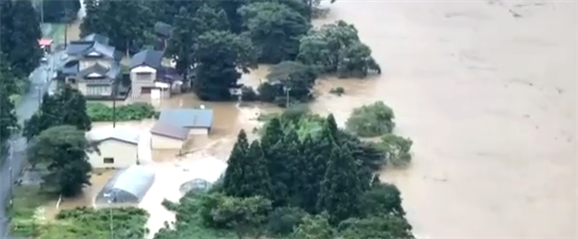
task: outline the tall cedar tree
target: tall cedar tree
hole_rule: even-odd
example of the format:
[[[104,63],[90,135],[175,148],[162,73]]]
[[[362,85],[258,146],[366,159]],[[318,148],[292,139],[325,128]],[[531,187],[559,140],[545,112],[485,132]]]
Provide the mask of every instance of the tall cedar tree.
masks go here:
[[[5,62],[8,58],[7,54],[13,45],[10,37],[5,37],[11,35],[14,30],[12,26],[12,22],[13,20],[12,15],[13,1],[0,1],[0,31],[3,37],[0,37],[0,48],[4,58],[2,58],[2,62]]]
[[[10,68],[13,74],[18,78],[26,78],[38,65],[39,61],[43,54],[38,44],[38,40],[42,37],[42,33],[40,27],[39,17],[30,0],[19,0],[17,1],[1,1],[0,15],[2,35],[0,45],[7,61],[10,62]]]
[[[193,14],[183,7],[179,10],[177,15],[174,18],[174,29],[173,34],[168,44],[165,55],[175,60],[176,62],[176,68],[179,73],[183,74],[186,79],[189,70],[193,63],[191,59],[196,37],[194,27],[195,21],[193,17]]]
[[[231,25],[231,31],[234,33],[241,33],[243,29],[242,23],[242,19],[238,11],[244,4],[246,4],[247,0],[225,0],[221,1],[217,1],[220,8],[224,10]]]
[[[224,192],[228,195],[236,195],[240,194],[240,190],[238,182],[243,179],[244,170],[244,166],[246,159],[249,147],[247,136],[244,130],[241,130],[237,136],[237,140],[229,157],[228,162],[228,166],[226,170],[225,175],[223,182],[223,188]]]
[[[82,0],[85,7],[85,15],[82,20],[80,27],[80,37],[84,37],[93,33],[97,33],[102,34],[108,33],[109,27],[105,22],[101,20],[103,16],[102,8],[98,6],[98,0]]]
[[[304,192],[303,201],[303,208],[310,213],[317,213],[316,206],[318,199],[318,195],[320,190],[321,182],[323,181],[325,173],[327,169],[327,163],[331,156],[331,152],[334,145],[333,140],[329,137],[321,135],[321,137],[313,139],[308,136],[305,139],[302,148],[302,152],[306,152],[303,157],[307,157],[307,173],[306,177],[309,184]]]
[[[317,206],[318,211],[327,211],[332,223],[336,224],[350,217],[358,216],[360,198],[363,192],[361,182],[357,174],[357,166],[348,149],[346,148],[341,149],[334,144],[328,164],[327,170],[325,174],[324,179],[321,184]]]
[[[261,147],[258,141],[253,141],[247,150],[243,149],[246,141],[246,136],[243,131],[239,135],[237,144],[234,148],[230,158],[229,159],[229,165],[225,174],[224,185],[223,185],[225,193],[230,196],[237,197],[241,197],[262,196],[268,198],[271,194],[270,178],[266,168],[265,161]]]

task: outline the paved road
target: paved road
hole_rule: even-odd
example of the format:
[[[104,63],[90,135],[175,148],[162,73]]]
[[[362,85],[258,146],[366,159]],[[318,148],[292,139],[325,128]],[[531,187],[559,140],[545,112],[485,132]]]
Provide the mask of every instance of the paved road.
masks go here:
[[[10,192],[14,183],[10,181],[18,178],[24,164],[25,156],[25,151],[27,144],[25,139],[20,134],[12,136],[10,144],[13,145],[13,153],[0,167],[0,238],[5,238],[8,232],[7,220],[5,207],[10,199]],[[21,97],[21,101],[16,107],[16,113],[20,123],[31,117],[38,108],[41,95],[48,90],[50,83],[50,79],[54,72],[54,66],[58,65],[63,52],[59,52],[51,55],[48,59],[47,63],[43,64],[30,74],[31,87],[28,93]]]

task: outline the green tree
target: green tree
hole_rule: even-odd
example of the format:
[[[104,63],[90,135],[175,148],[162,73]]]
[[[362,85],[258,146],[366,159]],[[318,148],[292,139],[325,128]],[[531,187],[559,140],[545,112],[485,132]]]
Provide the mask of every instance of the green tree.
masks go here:
[[[378,182],[373,185],[370,190],[364,192],[361,198],[360,209],[360,215],[363,217],[368,217],[380,215],[392,215],[400,217],[404,217],[406,213],[402,206],[402,202],[401,193],[395,185],[386,183],[380,183]]]
[[[305,157],[307,164],[303,165],[303,172],[306,172],[306,182],[309,184],[304,188],[302,196],[302,208],[311,213],[319,212],[317,209],[318,197],[321,189],[321,183],[324,179],[327,170],[328,164],[334,145],[333,141],[325,136],[319,137],[314,139],[310,136],[306,136],[302,146],[303,157]]]
[[[290,101],[303,102],[310,102],[313,98],[313,88],[318,75],[313,68],[294,61],[284,61],[276,65],[275,65],[270,68],[270,73],[266,76],[267,82],[263,84],[258,88],[260,99],[266,102],[275,102],[285,104],[287,95],[290,97]]]
[[[334,146],[330,157],[324,179],[321,184],[317,206],[319,211],[328,211],[331,223],[337,223],[352,216],[356,216],[358,212],[360,197],[362,193],[363,186],[357,174],[357,166],[348,149],[346,148],[341,149],[336,146]]]
[[[224,10],[230,23],[231,31],[234,33],[241,33],[243,29],[242,23],[243,23],[242,19],[239,13],[238,14],[238,9],[248,2],[248,0],[225,0],[221,1],[217,1],[218,3],[218,7]]]
[[[39,109],[29,120],[25,121],[23,135],[29,140],[43,131],[49,128],[60,125],[74,125],[80,130],[87,131],[91,129],[91,121],[86,111],[86,100],[83,94],[79,91],[69,87],[65,87],[55,95],[51,96],[45,94]]]
[[[43,54],[38,44],[38,40],[42,37],[40,26],[39,18],[30,0],[20,0],[18,1],[2,1],[1,13],[2,37],[1,43],[2,51],[5,55],[7,61],[10,62],[10,69],[17,78],[26,78],[38,65],[39,61]]]
[[[271,201],[261,196],[256,196],[244,198],[231,197],[220,194],[214,194],[212,195],[208,195],[205,200],[209,199],[211,203],[203,203],[201,206],[201,210],[208,212],[210,223],[222,225],[233,230],[239,239],[245,238],[248,236],[253,236],[258,239],[264,232],[267,220],[272,210]]]
[[[80,25],[80,38],[94,33],[104,34],[109,32],[110,26],[105,23],[105,22],[101,20],[103,16],[104,18],[103,8],[99,7],[97,0],[83,0],[85,8],[85,14]]]
[[[223,185],[223,189],[226,194],[230,196],[240,197],[261,196],[266,197],[270,196],[270,192],[271,188],[270,184],[270,180],[262,150],[258,141],[254,141],[247,149],[246,135],[242,130],[238,137],[238,140],[229,159],[229,165],[225,173]]]
[[[276,64],[282,61],[294,59],[297,55],[299,51],[299,39],[306,34],[310,27],[308,20],[297,12],[282,4],[274,2],[256,2],[243,6],[238,10],[243,20],[244,26],[247,29],[252,41],[260,51],[259,62],[262,63]]]
[[[197,64],[196,71],[196,77],[194,83],[193,88],[198,97],[204,100],[218,101],[231,99],[230,89],[237,87],[237,80],[241,77],[241,73],[236,70],[240,69],[244,72],[249,72],[249,67],[254,65],[256,54],[251,42],[248,38],[242,36],[238,36],[226,31],[209,31],[199,37],[193,56]]]
[[[336,233],[329,223],[328,219],[326,214],[320,214],[318,215],[310,216],[306,216],[301,224],[295,229],[294,236],[295,239],[334,239],[336,234]]]
[[[109,37],[113,46],[118,50],[128,54],[139,51],[146,42],[150,40],[152,28],[154,24],[154,16],[153,12],[146,3],[146,1],[98,1],[97,6],[98,10],[89,13],[98,15],[89,18],[97,18],[102,24],[96,24],[81,26],[82,31],[80,35],[84,36],[93,33],[99,33]]]
[[[379,101],[370,105],[366,105],[354,109],[346,123],[346,128],[350,131],[362,137],[374,137],[393,132],[395,125],[394,118],[395,116],[393,110],[381,101]]]
[[[13,46],[13,44],[10,37],[5,37],[11,35],[14,30],[12,26],[13,24],[13,15],[12,11],[13,7],[13,1],[0,1],[0,31],[4,37],[0,37],[0,47],[2,54],[4,52],[3,57],[7,57],[8,52]],[[3,58],[1,63],[4,63],[8,58]],[[11,64],[6,64],[9,65]]]
[[[196,11],[194,15],[195,23],[194,28],[195,26],[195,31],[199,36],[206,32],[211,31],[227,31],[231,28],[228,20],[227,15],[224,10],[211,7],[205,3]]]
[[[9,96],[13,94],[15,90],[13,84],[14,79],[5,68],[0,65],[0,78],[3,80],[0,84],[0,158],[3,158],[6,152],[6,142],[10,137],[14,130],[19,128],[18,121],[15,114],[15,107],[12,101]],[[4,65],[1,61],[0,64]]]
[[[405,218],[391,215],[382,215],[361,219],[349,219],[343,222],[339,226],[340,234],[343,239],[373,239],[377,238],[382,239],[413,239],[415,238],[411,232],[412,228]]]
[[[359,38],[357,29],[353,26],[342,21],[338,21],[337,23],[324,25],[320,29],[310,31],[309,34],[301,39],[297,60],[306,65],[315,66],[321,73],[332,74],[337,74],[341,77],[364,77],[369,73],[381,73],[381,68],[372,57],[369,48],[361,43]]]
[[[44,21],[51,23],[67,23],[76,20],[78,12],[81,6],[80,0],[43,0],[41,5],[44,9]]]
[[[411,148],[413,144],[412,140],[408,138],[404,138],[393,134],[387,134],[381,137],[381,141],[378,146],[386,153],[388,162],[395,167],[401,167],[406,166],[410,163],[412,158],[411,153]]]
[[[44,177],[44,185],[47,190],[54,191],[60,193],[64,196],[74,196],[82,192],[82,188],[86,185],[90,185],[90,173],[92,169],[86,152],[92,150],[98,150],[88,142],[85,136],[85,132],[74,127],[76,126],[62,125],[53,127],[43,131],[36,137],[31,142],[28,149],[28,155],[33,164],[43,163],[47,165],[48,172]]]

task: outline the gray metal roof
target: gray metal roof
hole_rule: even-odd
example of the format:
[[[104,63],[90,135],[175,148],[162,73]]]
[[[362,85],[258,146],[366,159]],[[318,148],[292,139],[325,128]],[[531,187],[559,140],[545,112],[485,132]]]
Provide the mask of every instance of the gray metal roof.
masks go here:
[[[109,38],[103,35],[95,33],[93,33],[81,39],[84,41],[88,41],[99,42],[99,43],[108,45],[110,40]]]
[[[165,123],[158,121],[153,127],[150,131],[152,135],[158,135],[162,136],[176,139],[181,140],[186,140],[190,130],[189,128],[174,126],[170,124]]]
[[[139,52],[132,57],[131,60],[130,68],[139,67],[137,66],[145,65],[153,68],[157,70],[161,68],[161,65],[163,56],[163,52],[148,49]]]
[[[66,49],[66,54],[70,56],[75,56],[83,54],[83,53],[93,45],[93,42],[89,41],[71,41],[68,45]]]
[[[174,126],[190,128],[211,128],[213,119],[213,110],[209,109],[165,109],[161,111],[159,121],[165,123],[170,124]]]
[[[154,182],[155,178],[155,172],[139,165],[133,165],[116,173],[106,184],[96,198],[96,203],[139,203],[148,191]]]
[[[171,36],[172,32],[172,26],[169,24],[162,22],[161,23],[160,21],[155,23],[154,28],[155,33],[159,34],[163,36],[167,37]]]
[[[93,41],[73,41],[68,44],[66,51],[66,55],[79,57],[91,52],[91,51],[95,51],[105,57],[113,59],[117,59],[117,55],[119,54],[115,51],[115,47],[104,44],[99,42]]]

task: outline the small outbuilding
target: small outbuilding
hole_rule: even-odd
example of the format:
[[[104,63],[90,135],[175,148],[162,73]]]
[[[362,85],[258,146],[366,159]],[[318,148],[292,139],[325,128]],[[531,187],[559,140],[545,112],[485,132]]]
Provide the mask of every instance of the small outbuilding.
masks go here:
[[[98,152],[88,152],[89,161],[93,168],[125,168],[137,164],[139,159],[138,148],[140,137],[140,132],[136,129],[117,127],[113,128],[111,127],[107,128],[94,129],[87,134],[87,138],[91,141],[98,143]]]
[[[175,127],[185,128],[189,129],[189,135],[208,135],[212,127],[213,121],[213,109],[165,109],[161,111],[160,116],[158,121],[163,124],[169,124]]]
[[[166,122],[158,121],[153,127],[150,131],[151,135],[151,140],[150,144],[152,149],[182,149],[183,145],[187,140],[189,136],[190,129],[182,127],[175,126]]]
[[[148,169],[143,166],[133,165],[133,166],[120,170],[112,177],[98,194],[95,199],[95,203],[100,206],[114,204],[138,204],[144,197],[154,182],[155,178],[155,173],[151,170]]]

